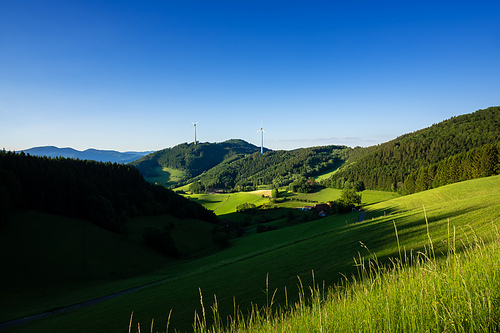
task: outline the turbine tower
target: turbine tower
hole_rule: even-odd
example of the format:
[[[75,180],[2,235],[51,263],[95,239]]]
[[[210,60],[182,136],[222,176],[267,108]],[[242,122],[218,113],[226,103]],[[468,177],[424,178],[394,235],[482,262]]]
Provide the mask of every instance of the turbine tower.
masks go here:
[[[261,132],[261,154],[263,154],[263,137],[264,133],[267,134],[263,129],[263,119],[261,119],[261,126],[259,130],[254,134],[258,134],[256,133]]]
[[[194,127],[194,145],[198,144],[197,143],[196,132],[196,126],[198,122],[195,123],[191,121]]]

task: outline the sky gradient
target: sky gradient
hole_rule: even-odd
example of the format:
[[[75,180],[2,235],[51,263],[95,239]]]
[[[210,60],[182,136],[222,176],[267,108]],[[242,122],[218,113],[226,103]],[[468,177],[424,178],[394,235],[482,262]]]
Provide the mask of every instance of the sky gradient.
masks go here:
[[[323,145],[368,146],[381,143],[455,116],[500,104],[500,1],[189,1],[53,1],[8,0],[0,2],[0,149],[18,150],[47,145],[83,150],[88,148],[136,151],[158,150],[194,140],[192,122],[197,122],[197,139],[202,142],[220,142],[230,139],[242,139],[260,146],[260,134],[256,134],[263,118],[265,146],[271,149],[287,149]]]

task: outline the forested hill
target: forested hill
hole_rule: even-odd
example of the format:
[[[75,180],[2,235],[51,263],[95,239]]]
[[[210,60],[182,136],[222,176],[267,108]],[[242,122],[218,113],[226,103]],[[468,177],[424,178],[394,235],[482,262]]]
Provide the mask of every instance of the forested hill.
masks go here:
[[[362,181],[367,189],[390,190],[398,190],[403,189],[404,182],[410,174],[422,168],[439,162],[456,155],[463,154],[473,149],[482,147],[488,144],[494,145],[500,142],[500,107],[492,107],[472,113],[455,117],[421,130],[401,136],[386,143],[366,148],[356,148],[351,151],[347,163],[324,184],[333,187],[343,187],[344,182]]]
[[[324,171],[336,168],[343,164],[345,159],[350,148],[343,146],[323,146],[319,147],[302,148],[290,151],[269,151],[263,154],[257,153],[252,154],[240,159],[220,164],[200,176],[192,189],[196,192],[211,188],[222,188],[228,190],[236,189],[240,191],[252,189],[259,185],[267,184],[268,185],[282,186],[287,185],[300,178],[314,176]]]
[[[217,219],[213,212],[207,210],[202,206],[163,187],[147,183],[138,170],[132,166],[120,164],[78,160],[67,158],[52,158],[31,156],[24,153],[9,152],[0,150],[0,217],[5,220],[8,210],[15,208],[34,210],[66,216],[86,219],[95,224],[112,231],[120,233],[127,218],[136,216],[168,214],[181,218],[189,217],[216,223]]]
[[[138,160],[130,164],[135,166],[147,177],[152,177],[156,176],[155,168],[159,167],[167,167],[184,171],[186,180],[197,176],[222,162],[236,160],[248,154],[259,152],[261,148],[242,140],[234,139],[219,143],[204,143],[192,144],[184,143],[171,148],[160,150],[142,157]]]

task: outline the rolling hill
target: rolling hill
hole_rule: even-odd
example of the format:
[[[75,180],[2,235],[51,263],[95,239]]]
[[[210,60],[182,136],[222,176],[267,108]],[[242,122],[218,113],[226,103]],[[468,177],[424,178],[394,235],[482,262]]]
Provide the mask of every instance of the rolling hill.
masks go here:
[[[219,143],[204,143],[192,144],[184,143],[171,148],[168,148],[151,153],[131,163],[131,164],[139,169],[146,179],[157,177],[162,172],[162,168],[169,168],[182,171],[184,175],[183,181],[197,176],[215,166],[221,163],[239,159],[246,155],[260,151],[260,148],[242,140],[234,139]]]
[[[454,182],[453,178],[434,180],[433,169],[420,176],[420,184],[408,186],[404,185],[410,175],[422,169],[454,157],[463,161],[463,155],[474,149],[478,150],[490,144],[494,149],[483,148],[489,152],[478,151],[477,156],[466,156],[467,163],[476,163],[478,159],[492,153],[496,157],[482,164],[495,164],[498,159],[498,150],[495,145],[500,143],[500,107],[491,107],[486,109],[449,119],[412,133],[405,134],[393,140],[376,146],[351,148],[342,146],[331,146],[304,148],[288,151],[267,151],[263,154],[259,154],[259,148],[240,140],[230,140],[220,143],[183,144],[149,154],[131,163],[139,169],[146,179],[166,186],[176,187],[194,182],[198,182],[197,191],[218,188],[228,191],[242,191],[253,190],[259,185],[285,186],[300,178],[320,175],[328,170],[332,175],[321,180],[323,185],[336,188],[352,187],[354,183],[362,183],[364,188],[412,193],[417,189],[426,189],[445,184]],[[470,173],[486,176],[500,173],[500,169],[490,172],[480,171]],[[409,181],[414,183],[419,174],[415,173]],[[460,180],[475,178],[469,176]]]
[[[486,145],[495,145],[500,143],[500,107],[492,107],[472,113],[455,117],[412,133],[406,134],[388,142],[375,146],[364,148],[358,147],[350,151],[346,164],[327,180],[323,182],[327,186],[341,188],[348,182],[362,181],[367,189],[402,191],[407,177],[413,172],[457,155],[466,153],[473,149],[478,149]]]
[[[493,107],[448,120],[377,146],[353,149],[335,146],[305,148],[292,151],[267,151],[261,156],[259,148],[240,140],[231,140],[221,143],[184,144],[145,156],[131,165],[116,164],[60,158],[37,157],[0,151],[0,212],[4,261],[15,273],[2,276],[4,285],[17,285],[1,295],[11,309],[2,314],[2,321],[73,303],[155,281],[162,282],[111,300],[56,317],[33,322],[13,331],[123,331],[133,311],[135,328],[138,322],[148,324],[155,317],[155,330],[165,330],[165,319],[172,308],[171,326],[182,330],[192,328],[194,310],[200,312],[200,290],[205,296],[205,306],[212,305],[217,294],[217,311],[223,317],[241,312],[243,317],[254,303],[260,306],[275,302],[281,306],[296,301],[302,284],[307,287],[319,280],[330,286],[355,273],[359,267],[351,258],[364,256],[388,263],[401,254],[401,248],[426,254],[432,238],[432,256],[446,258],[452,228],[461,232],[463,242],[489,235],[498,227],[500,198],[500,176],[488,177],[483,168],[499,174],[500,108]],[[352,223],[352,213],[335,215],[259,234],[247,233],[244,237],[228,239],[230,247],[213,249],[215,236],[227,233],[224,228],[218,229],[216,216],[199,204],[162,187],[147,183],[140,174],[154,175],[160,170],[178,171],[181,181],[194,181],[206,188],[247,189],[263,184],[281,186],[301,177],[310,177],[336,169],[340,168],[323,182],[330,187],[349,187],[356,181],[374,189],[405,190],[412,181],[416,193],[376,203],[363,201],[366,218],[363,223]],[[446,179],[436,178],[444,166],[456,163],[461,166],[457,184],[448,185]],[[198,202],[233,211],[234,205],[227,194],[218,196],[219,202],[203,195]],[[175,243],[178,254],[169,259],[151,249],[166,243]],[[464,172],[469,169],[475,179],[465,181]],[[146,235],[154,246],[145,246]],[[252,199],[263,201],[268,199],[253,195]],[[225,197],[227,206],[219,204]],[[462,250],[458,241],[457,252]]]
[[[333,216],[307,223],[266,233],[235,239],[231,247],[215,254],[186,264],[178,269],[179,276],[142,290],[118,297],[109,301],[55,317],[32,322],[23,327],[25,331],[33,330],[73,332],[103,330],[111,333],[126,330],[132,312],[134,312],[132,327],[137,328],[137,322],[148,329],[154,317],[154,331],[166,331],[166,318],[169,318],[170,330],[191,331],[195,310],[201,317],[200,296],[201,289],[207,313],[207,324],[211,319],[211,310],[216,294],[217,307],[213,308],[224,321],[227,315],[234,318],[234,312],[243,319],[252,305],[264,311],[267,304],[273,304],[273,313],[288,302],[290,309],[301,309],[292,302],[299,301],[300,286],[304,286],[307,295],[309,285],[325,283],[325,289],[346,277],[355,276],[359,266],[352,258],[378,259],[379,263],[390,263],[389,258],[399,258],[399,248],[404,248],[408,255],[416,255],[419,251],[426,253],[431,238],[435,257],[446,259],[447,243],[456,228],[456,248],[457,254],[464,249],[460,246],[480,237],[488,237],[498,225],[500,216],[500,175],[464,182],[365,206],[370,219],[363,223],[346,224],[350,214]],[[450,297],[468,294],[446,294],[447,286],[439,291],[440,297]],[[333,325],[336,319],[324,316],[323,323]],[[304,319],[315,315],[305,308]],[[341,303],[348,304],[351,298],[344,298]],[[281,321],[277,318],[269,322],[276,324]],[[385,293],[379,295],[385,303]],[[478,314],[474,310],[469,320]],[[422,313],[423,308],[417,307],[417,312]],[[370,309],[376,313],[382,309]],[[395,234],[395,224],[399,238]],[[11,332],[20,331],[12,328]]]
[[[196,181],[200,183],[202,190],[212,188],[221,188],[228,191],[235,190],[252,190],[262,184],[280,186],[286,185],[301,177],[309,177],[342,165],[346,155],[345,151],[350,149],[344,146],[331,146],[304,148],[288,151],[272,151],[265,149],[264,154],[260,154],[260,148],[241,140],[229,140],[221,143],[183,144],[149,154],[131,163],[139,169],[146,179],[155,183],[160,178],[161,173],[166,175],[175,172],[182,175],[174,185],[178,186]],[[171,178],[167,176],[161,184],[165,185],[172,185]]]
[[[249,190],[253,190],[260,185],[272,185],[275,187],[285,186],[300,178],[311,177],[319,174],[324,171],[336,168],[343,164],[348,148],[344,146],[323,146],[319,147],[302,148],[290,151],[281,150],[279,151],[269,151],[263,154],[257,153],[245,156],[237,160],[219,164],[198,177],[193,179],[199,182],[203,189],[214,188],[222,188],[227,190],[231,190],[235,189],[240,191]]]

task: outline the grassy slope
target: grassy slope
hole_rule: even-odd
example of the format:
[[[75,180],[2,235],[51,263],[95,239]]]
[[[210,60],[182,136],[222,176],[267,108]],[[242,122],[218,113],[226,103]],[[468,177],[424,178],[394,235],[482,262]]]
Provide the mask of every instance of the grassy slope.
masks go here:
[[[319,182],[320,181],[329,178],[338,171],[341,166],[345,164],[345,162],[344,162],[339,165],[339,166],[332,169],[326,171],[314,177],[315,180]]]
[[[155,216],[133,218],[127,222],[127,229],[131,239],[137,242],[142,242],[144,228],[151,227],[163,230],[165,226],[170,228],[172,237],[177,248],[181,256],[190,256],[205,249],[212,247],[212,234],[211,232],[215,225],[200,220],[188,219],[180,220],[167,215],[159,217]]]
[[[6,320],[40,312],[52,308],[84,301],[91,297],[97,297],[159,279],[155,276],[141,275],[164,268],[164,274],[170,274],[164,267],[173,268],[180,261],[167,258],[148,248],[142,243],[142,232],[145,227],[162,228],[172,224],[172,236],[181,255],[191,256],[201,251],[213,247],[211,231],[215,225],[202,221],[189,219],[181,220],[168,215],[153,217],[142,217],[131,219],[127,222],[128,238],[107,231],[85,221],[35,212],[19,212],[11,217],[12,222],[3,227],[0,236],[2,247],[2,266],[8,267],[9,274],[0,274],[0,283],[7,287],[1,294],[5,309],[0,312],[0,321]]]
[[[184,178],[185,172],[181,170],[165,167],[158,166],[154,168],[154,172],[158,175],[155,177],[144,177],[148,182],[161,184],[167,187],[171,185],[176,184]]]
[[[337,282],[341,273],[349,275],[354,273],[353,259],[358,253],[369,254],[360,244],[362,242],[381,259],[399,256],[393,222],[397,224],[401,245],[408,249],[420,249],[428,242],[423,208],[424,204],[428,216],[430,233],[439,255],[439,246],[446,237],[448,218],[452,226],[463,227],[470,224],[478,234],[490,233],[492,223],[498,224],[500,216],[500,176],[460,183],[433,190],[370,205],[367,209],[370,219],[363,223],[344,225],[350,215],[330,217],[294,227],[237,239],[231,248],[208,257],[187,263],[178,269],[181,275],[158,286],[152,287],[64,315],[28,324],[23,328],[47,331],[61,331],[102,330],[110,332],[126,330],[130,313],[134,310],[134,319],[140,321],[146,328],[155,317],[155,330],[165,330],[164,322],[172,308],[171,326],[187,329],[191,326],[194,310],[200,311],[198,287],[203,291],[205,304],[211,304],[215,293],[219,304],[219,311],[224,314],[232,314],[233,297],[242,310],[254,302],[265,305],[265,277],[269,273],[269,290],[279,288],[275,299],[283,299],[285,285],[291,300],[297,293],[297,276],[301,277],[305,286],[311,285],[311,270],[315,271],[316,280],[331,284]]]
[[[1,313],[1,320],[38,311],[45,308],[66,303],[61,293],[72,289],[76,286],[80,289],[85,289],[89,286],[108,281],[137,275],[137,271],[151,271],[167,264],[171,261],[141,245],[127,240],[122,237],[97,227],[85,221],[34,212],[20,212],[12,217],[12,222],[3,227],[0,236],[0,244],[2,244],[2,267],[8,267],[9,274],[0,274],[1,285],[8,286],[2,293],[2,304],[7,306]],[[75,294],[76,301],[81,297],[85,298],[89,296]],[[51,298],[55,295],[57,299],[54,303]],[[33,300],[33,294],[38,296]]]
[[[257,194],[240,192],[241,193],[227,194],[207,194],[191,195],[190,197],[198,202],[208,209],[212,210],[218,215],[229,214],[227,213],[235,212],[237,206],[243,203],[251,203],[257,206],[261,205],[270,201],[266,198],[262,198],[262,196]]]

